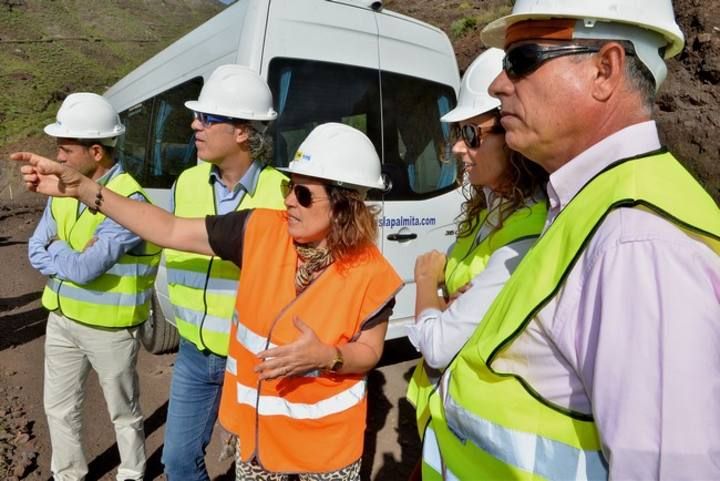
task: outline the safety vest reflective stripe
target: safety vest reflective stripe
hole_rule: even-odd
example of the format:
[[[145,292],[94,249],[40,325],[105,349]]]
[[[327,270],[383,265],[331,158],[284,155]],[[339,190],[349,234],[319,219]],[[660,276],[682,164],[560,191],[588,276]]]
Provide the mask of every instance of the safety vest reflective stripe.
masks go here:
[[[226,364],[226,371],[233,375],[233,376],[237,376],[237,360],[232,356],[228,354]],[[318,370],[314,370],[306,373],[299,377],[317,377],[323,374]]]
[[[204,313],[203,311],[197,311],[187,308],[174,305],[173,307],[176,317],[183,321],[198,327],[202,325],[204,330],[205,329],[216,332],[225,333],[229,332],[229,323],[227,319],[209,315]]]
[[[180,284],[186,287],[199,289],[203,289],[210,294],[229,296],[234,300],[237,290],[237,279],[208,278],[206,272],[198,272],[173,268],[168,268],[167,273],[168,283],[173,284]]]
[[[237,402],[254,408],[257,404],[257,412],[264,416],[284,416],[296,419],[320,419],[330,415],[342,412],[362,402],[365,396],[366,384],[365,380],[360,380],[350,388],[335,395],[312,404],[298,403],[293,403],[281,397],[262,395],[258,396],[257,389],[246,386],[238,382],[236,385],[237,389]]]
[[[140,277],[149,276],[154,277],[157,272],[157,265],[150,265],[138,263],[136,264],[123,264],[119,263],[112,266],[112,267],[104,273],[121,277]]]
[[[470,441],[481,449],[507,464],[550,480],[568,481],[573,480],[608,480],[608,472],[601,451],[582,450],[558,441],[543,437],[537,434],[510,429],[482,418],[464,409],[450,397],[446,397],[445,405],[448,427],[463,442]]]
[[[250,352],[255,355],[267,349],[277,347],[276,345],[268,341],[267,337],[262,336],[255,333],[242,323],[239,323],[237,327],[236,338],[241,345]]]
[[[58,295],[62,289],[62,296],[73,300],[86,302],[98,305],[123,306],[132,306],[141,305],[148,301],[152,294],[152,288],[146,290],[138,293],[128,294],[114,292],[98,291],[76,287],[70,283],[63,282],[55,278],[50,278],[45,286]]]
[[[428,426],[423,437],[422,456],[422,460],[426,467],[431,469],[436,472],[439,477],[446,481],[460,481],[460,478],[447,468],[443,469],[442,461],[439,447],[435,433],[431,426]],[[423,473],[423,478],[427,477],[427,475]]]
[[[277,345],[271,342],[265,337],[258,335],[250,330],[244,324],[239,324],[237,327],[236,338],[238,342],[250,352],[255,355],[267,349],[271,349],[277,347]],[[305,373],[302,377],[316,377],[321,375],[319,369]],[[233,322],[237,324],[237,316],[235,312],[233,316]],[[233,371],[234,376],[238,374]]]
[[[207,276],[206,273],[179,269],[168,267],[167,270],[167,280],[168,284],[180,284],[189,287],[200,289],[204,288],[205,286]]]
[[[237,360],[233,357],[229,355],[228,354],[226,361],[226,371],[234,376],[237,376]]]

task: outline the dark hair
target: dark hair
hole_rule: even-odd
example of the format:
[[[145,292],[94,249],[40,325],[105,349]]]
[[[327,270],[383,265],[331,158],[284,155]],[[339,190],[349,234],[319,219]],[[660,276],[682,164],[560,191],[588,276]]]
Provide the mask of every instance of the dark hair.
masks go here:
[[[545,186],[548,180],[548,173],[538,164],[531,161],[518,152],[512,150],[504,143],[504,147],[509,157],[509,167],[506,173],[505,181],[497,193],[508,201],[496,207],[499,211],[498,224],[494,227],[495,231],[501,227],[505,219],[517,210],[527,205],[527,199],[533,199],[537,201],[546,201]],[[482,186],[475,186],[469,183],[464,183],[462,190],[465,200],[461,206],[461,214],[455,219],[458,223],[457,237],[465,237],[470,236],[481,221],[480,216],[481,210],[488,208]],[[498,133],[505,133],[504,129],[498,124]],[[533,198],[537,195],[541,198]]]
[[[79,144],[88,149],[94,145],[100,146],[104,151],[110,159],[114,158],[115,147],[102,144],[100,140],[86,139],[75,139]]]
[[[377,216],[379,212],[379,207],[365,205],[365,194],[356,190],[325,183],[325,189],[329,197],[331,213],[331,225],[327,240],[328,247],[334,259],[341,261],[358,252],[364,247],[374,244],[378,230]]]
[[[630,84],[640,95],[646,109],[651,113],[655,102],[656,91],[655,80],[652,74],[648,68],[637,55],[633,56],[626,56],[625,73]]]

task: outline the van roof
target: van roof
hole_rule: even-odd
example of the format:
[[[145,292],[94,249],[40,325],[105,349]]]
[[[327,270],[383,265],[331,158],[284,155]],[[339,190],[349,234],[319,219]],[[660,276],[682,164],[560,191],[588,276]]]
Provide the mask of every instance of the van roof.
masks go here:
[[[296,2],[301,0],[247,0],[235,3],[197,27],[145,62],[108,89],[105,95],[118,111],[126,110],[139,102],[195,77],[207,77],[217,66],[228,63],[242,64],[261,72],[265,39],[265,30],[271,3]],[[414,68],[414,58],[400,59],[402,69],[419,70],[415,76],[428,78],[457,87],[457,66],[451,44],[445,33],[441,29],[408,16],[384,9],[378,11],[371,8],[369,0],[324,0],[313,6],[315,12],[325,4],[342,4],[366,10],[373,10],[392,25],[392,31],[385,32],[380,28],[380,38],[424,49],[436,58],[451,57],[455,72],[441,72],[437,70],[452,70],[446,64],[440,69],[435,65],[425,68]],[[380,68],[393,69],[387,62]]]

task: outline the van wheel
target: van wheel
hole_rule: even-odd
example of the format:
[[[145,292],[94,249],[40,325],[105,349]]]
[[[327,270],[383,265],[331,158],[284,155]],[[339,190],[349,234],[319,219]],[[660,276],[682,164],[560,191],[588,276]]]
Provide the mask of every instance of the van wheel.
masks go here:
[[[152,297],[150,313],[146,322],[141,325],[140,329],[141,341],[145,349],[152,354],[162,354],[176,351],[179,344],[179,335],[177,329],[165,319],[154,292]]]

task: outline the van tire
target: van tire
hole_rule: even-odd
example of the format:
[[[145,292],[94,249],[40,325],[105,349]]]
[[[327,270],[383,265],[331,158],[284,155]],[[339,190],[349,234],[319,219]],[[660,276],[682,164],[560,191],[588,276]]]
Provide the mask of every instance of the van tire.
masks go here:
[[[153,354],[163,354],[177,351],[179,343],[179,335],[177,329],[165,319],[155,294],[153,291],[150,313],[146,322],[141,325],[140,330],[140,335],[141,343],[147,351]]]

